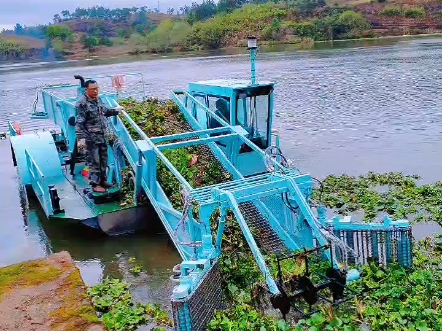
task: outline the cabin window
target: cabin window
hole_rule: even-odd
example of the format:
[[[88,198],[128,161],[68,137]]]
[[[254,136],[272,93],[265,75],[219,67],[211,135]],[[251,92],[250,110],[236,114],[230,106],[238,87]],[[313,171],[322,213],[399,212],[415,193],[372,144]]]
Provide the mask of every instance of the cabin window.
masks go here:
[[[193,96],[195,100],[199,102],[199,103],[192,102],[190,98],[188,101],[187,108],[191,110],[192,115],[205,129],[206,121],[205,114],[206,112],[203,106],[207,106],[207,97],[205,94],[199,93],[193,93]]]
[[[226,121],[226,122],[230,124],[230,98],[224,97],[213,96],[209,96],[208,98],[209,102],[209,109],[211,110],[222,119]],[[215,119],[209,115],[208,116],[208,127],[211,128],[221,127],[222,125]]]
[[[269,95],[255,95],[249,96],[245,93],[239,93],[237,101],[237,124],[242,126],[250,135],[250,139],[262,147],[267,147],[269,111],[270,97]]]

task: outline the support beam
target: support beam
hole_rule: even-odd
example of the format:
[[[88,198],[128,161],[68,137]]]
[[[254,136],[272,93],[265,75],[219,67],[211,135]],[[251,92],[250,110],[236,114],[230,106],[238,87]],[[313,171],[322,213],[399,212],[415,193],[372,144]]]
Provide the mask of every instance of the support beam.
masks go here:
[[[235,199],[231,193],[227,191],[221,191],[220,189],[220,193],[227,196],[231,207],[235,216],[248,243],[258,265],[261,271],[264,275],[265,279],[271,293],[274,294],[281,294],[277,286],[275,281],[272,276],[269,269],[266,264],[265,260],[261,253],[247,224],[243,216]]]
[[[195,139],[173,143],[166,144],[157,146],[158,150],[163,151],[165,150],[191,146],[204,145],[213,142],[225,140],[237,137],[238,136],[235,132],[234,134],[229,134],[221,136],[212,137]]]
[[[151,140],[153,143],[157,144],[161,142],[179,139],[184,139],[193,137],[197,136],[199,137],[203,135],[214,134],[222,133],[227,132],[232,132],[232,130],[228,127],[220,127],[222,128],[217,128],[204,130],[192,131],[189,132],[170,135],[156,137],[152,137]]]

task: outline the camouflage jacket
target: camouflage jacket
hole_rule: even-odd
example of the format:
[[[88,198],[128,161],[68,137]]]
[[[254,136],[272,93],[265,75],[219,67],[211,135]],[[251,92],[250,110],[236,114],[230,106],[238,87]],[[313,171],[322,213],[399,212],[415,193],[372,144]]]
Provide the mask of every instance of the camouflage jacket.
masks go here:
[[[76,102],[76,135],[78,140],[82,139],[91,140],[99,140],[103,142],[108,131],[108,126],[107,117],[118,115],[118,110],[108,109],[99,97],[98,100],[89,100],[85,94]]]

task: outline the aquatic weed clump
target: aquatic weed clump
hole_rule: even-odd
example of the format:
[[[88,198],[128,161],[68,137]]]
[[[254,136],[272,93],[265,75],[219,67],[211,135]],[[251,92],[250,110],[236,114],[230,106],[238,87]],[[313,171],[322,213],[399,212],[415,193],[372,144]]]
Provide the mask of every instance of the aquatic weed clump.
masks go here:
[[[414,265],[412,269],[406,269],[394,264],[386,268],[373,263],[363,267],[361,279],[348,285],[360,295],[336,308],[322,306],[321,311],[306,319],[291,319],[289,324],[282,321],[265,315],[260,300],[266,293],[265,283],[241,231],[234,218],[228,219],[220,264],[224,279],[224,287],[232,307],[226,311],[216,313],[207,330],[212,331],[237,330],[276,330],[299,331],[346,330],[350,331],[363,330],[381,331],[386,330],[399,331],[442,330],[442,261],[441,246],[431,239],[427,239],[414,244]],[[394,217],[414,216],[414,221],[433,220],[440,221],[439,215],[442,196],[442,185],[438,182],[432,185],[418,185],[419,176],[409,176],[399,173],[387,173],[383,174],[369,173],[367,175],[355,177],[345,175],[339,176],[329,176],[323,181],[322,200],[326,205],[341,214],[360,211],[365,212],[365,219],[370,222],[380,213],[387,213]],[[282,265],[285,282],[289,282],[290,278],[303,272],[302,262],[292,261]],[[310,264],[313,272],[321,273],[325,263]],[[271,270],[275,270],[275,257],[270,255],[266,259]],[[318,188],[314,193],[314,198],[318,201],[321,193]]]
[[[134,304],[129,291],[129,284],[122,280],[106,277],[102,283],[88,289],[88,293],[96,310],[102,314],[102,320],[107,329],[115,331],[126,331],[137,330],[142,325],[149,323],[154,323],[161,326],[172,326],[173,322],[169,317],[167,312],[163,311],[159,305],[150,303],[146,305],[140,303]]]
[[[170,101],[165,101],[152,98],[142,102],[132,99],[122,100],[120,103],[135,122],[148,137],[156,137],[193,131],[176,104]],[[220,163],[213,155],[207,146],[200,145],[166,150],[163,153],[172,164],[188,182],[192,187],[196,188],[224,182],[231,180],[232,176],[226,172]],[[174,208],[179,209],[183,207],[180,189],[180,183],[167,167],[162,160],[157,159],[157,178],[162,188],[171,201]],[[133,139],[140,139],[139,134],[134,130],[125,122]],[[176,142],[176,140],[166,142],[169,143]]]
[[[418,185],[419,176],[413,175],[406,175],[395,172],[378,174],[371,172],[366,175],[357,177],[345,175],[338,176],[330,175],[322,183],[323,189],[314,189],[313,198],[316,202],[321,202],[339,214],[346,215],[359,212],[363,213],[365,221],[373,221],[386,213],[396,219],[406,218],[415,222],[426,221],[434,221],[442,223],[442,209],[438,206],[442,206],[442,182],[437,182],[433,184]]]
[[[431,238],[415,243],[414,252],[414,266],[409,270],[393,264],[387,269],[373,263],[363,267],[361,279],[349,285],[352,289],[358,293],[357,297],[335,308],[328,306],[321,307],[321,311],[308,318],[289,322],[276,318],[265,316],[253,300],[241,298],[236,298],[236,302],[226,311],[217,312],[208,327],[207,331],[248,330],[314,331],[331,330],[363,331],[361,330],[382,331],[386,330],[399,331],[411,330],[419,331],[442,330],[442,256],[442,247]]]

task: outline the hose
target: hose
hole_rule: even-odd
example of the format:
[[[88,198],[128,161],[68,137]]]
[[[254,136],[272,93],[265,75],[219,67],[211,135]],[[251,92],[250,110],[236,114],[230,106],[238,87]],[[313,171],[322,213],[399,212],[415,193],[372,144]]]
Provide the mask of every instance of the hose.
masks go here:
[[[117,139],[114,143],[112,147],[112,148],[114,155],[115,170],[117,175],[119,176],[117,181],[120,189],[121,189],[123,184],[121,179],[122,169],[123,168],[120,162],[121,160],[118,153],[119,149],[121,152],[123,149],[123,145],[120,139]]]
[[[174,228],[173,237],[177,243],[184,246],[195,247],[193,248],[201,247],[202,243],[198,241],[192,242],[179,242],[177,233],[178,233],[179,228],[182,227],[183,229],[184,234],[185,234],[189,235],[186,230],[185,223],[189,218],[188,216],[190,209],[195,201],[183,187],[182,186],[181,193],[183,200],[184,205],[183,209],[182,216],[175,229]]]

